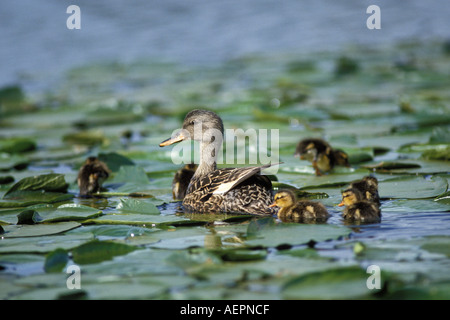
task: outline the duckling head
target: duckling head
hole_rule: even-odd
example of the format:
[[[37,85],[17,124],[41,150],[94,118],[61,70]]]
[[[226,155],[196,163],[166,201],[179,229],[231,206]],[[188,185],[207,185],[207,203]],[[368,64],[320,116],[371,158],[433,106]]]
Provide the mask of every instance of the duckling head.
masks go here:
[[[182,128],[170,138],[160,143],[160,147],[162,147],[176,143],[181,141],[190,139],[207,143],[222,142],[224,129],[222,120],[216,113],[206,110],[195,109],[189,112],[185,117]]]
[[[358,202],[363,200],[364,198],[361,192],[358,190],[354,188],[350,188],[343,191],[342,196],[342,200],[340,204],[337,206],[350,206]]]
[[[277,207],[284,208],[289,207],[295,204],[296,202],[296,197],[294,193],[292,191],[288,190],[282,190],[277,193],[274,197],[274,202],[268,207]]]
[[[362,180],[366,182],[369,187],[379,188],[378,187],[378,181],[376,177],[372,176],[367,176],[362,179]]]

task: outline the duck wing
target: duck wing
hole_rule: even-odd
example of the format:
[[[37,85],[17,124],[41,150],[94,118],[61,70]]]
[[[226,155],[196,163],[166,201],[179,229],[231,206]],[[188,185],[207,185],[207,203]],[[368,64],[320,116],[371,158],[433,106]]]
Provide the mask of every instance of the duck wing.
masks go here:
[[[272,166],[272,163],[267,165],[251,167],[233,168],[224,168],[218,169],[206,175],[196,179],[192,179],[188,189],[188,193],[195,192],[199,192],[206,195],[224,195],[226,194],[235,187],[251,177],[260,174],[262,170]]]

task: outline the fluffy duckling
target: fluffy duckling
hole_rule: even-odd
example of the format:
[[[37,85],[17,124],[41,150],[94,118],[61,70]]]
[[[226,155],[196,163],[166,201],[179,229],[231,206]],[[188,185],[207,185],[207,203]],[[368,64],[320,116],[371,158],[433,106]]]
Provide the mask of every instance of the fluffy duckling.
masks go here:
[[[378,179],[372,176],[367,176],[363,178],[363,179],[355,181],[350,184],[350,188],[354,188],[359,190],[365,198],[365,200],[371,201],[380,206],[380,199],[378,191]]]
[[[278,218],[284,221],[293,221],[298,222],[316,220],[326,220],[329,216],[328,212],[324,205],[318,202],[305,200],[297,201],[294,193],[290,190],[282,190],[277,193],[274,197],[274,203],[269,207],[279,207]]]
[[[347,188],[342,194],[342,201],[338,206],[346,206],[343,212],[343,218],[347,220],[352,220],[364,222],[376,222],[380,221],[381,217],[381,211],[378,206],[374,203],[370,201],[365,200],[364,196],[358,189],[354,188]]]
[[[190,181],[194,174],[198,166],[192,163],[191,164],[187,164],[180,169],[176,172],[172,184],[172,192],[174,200],[181,200],[185,197]]]
[[[345,166],[349,167],[348,156],[344,151],[340,150],[334,150],[331,145],[322,139],[316,138],[308,138],[300,141],[297,146],[294,156],[299,156],[303,160],[307,160],[312,162],[316,175],[319,176],[323,175],[326,172],[330,171],[337,165]]]
[[[97,157],[92,156],[87,158],[85,162],[78,172],[77,183],[79,187],[80,193],[78,193],[82,196],[86,196],[100,191],[102,187],[103,182],[109,177],[111,171],[106,164],[98,159]]]

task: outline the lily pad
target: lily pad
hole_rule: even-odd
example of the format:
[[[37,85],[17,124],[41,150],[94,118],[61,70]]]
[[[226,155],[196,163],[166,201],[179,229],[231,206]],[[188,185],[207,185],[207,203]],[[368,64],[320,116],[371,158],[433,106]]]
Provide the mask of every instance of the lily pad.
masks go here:
[[[380,197],[384,198],[397,199],[401,198],[408,199],[420,199],[433,198],[447,191],[448,184],[447,179],[437,176],[426,177],[418,176],[402,176],[379,182],[379,189]]]
[[[344,267],[303,275],[291,280],[284,285],[282,292],[284,299],[365,299],[380,291],[379,289],[369,289],[367,285],[367,281],[370,275],[360,268],[352,266],[353,267]],[[383,282],[384,277],[380,278]],[[382,288],[383,284],[379,287]]]
[[[326,224],[309,224],[287,223],[274,224],[270,223],[270,218],[253,221],[249,224],[245,244],[249,246],[277,247],[283,245],[291,246],[296,245],[305,244],[311,241],[319,242],[338,238],[349,235],[351,230],[343,226]]]
[[[26,138],[22,137],[24,138],[0,138],[0,152],[4,152],[12,154],[17,153],[23,153],[29,151],[35,150],[36,148],[36,142],[30,138]]]
[[[49,273],[54,272],[61,272],[64,268],[69,260],[69,256],[67,251],[63,249],[59,248],[51,252],[46,255],[46,257],[44,265],[44,270]]]
[[[130,213],[155,214],[160,214],[160,212],[156,205],[150,202],[143,200],[141,200],[130,198],[126,199],[120,199],[120,202],[116,208],[116,209],[122,213]]]
[[[123,255],[138,249],[137,247],[124,244],[107,241],[101,241],[95,240],[88,243],[83,244],[71,250],[74,262],[78,264],[88,264],[97,263],[106,260],[112,259],[114,256]]]
[[[59,223],[46,224],[24,225],[7,225],[3,227],[6,232],[2,235],[4,238],[27,237],[34,237],[38,236],[58,234],[81,226],[81,224],[76,222],[61,222]]]
[[[63,174],[53,174],[49,174],[39,175],[22,179],[15,184],[7,191],[3,197],[3,199],[9,199],[13,198],[17,196],[17,192],[24,191],[33,191],[56,192],[66,192],[68,188],[68,185],[65,180]]]

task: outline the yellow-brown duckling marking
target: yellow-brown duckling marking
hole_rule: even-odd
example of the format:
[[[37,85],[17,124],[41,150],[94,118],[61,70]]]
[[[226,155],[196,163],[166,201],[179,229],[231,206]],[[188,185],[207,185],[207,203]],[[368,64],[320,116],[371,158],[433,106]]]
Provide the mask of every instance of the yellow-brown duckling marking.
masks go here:
[[[100,191],[102,187],[103,182],[109,177],[111,171],[105,163],[101,161],[96,157],[92,156],[87,158],[85,162],[78,172],[77,181],[79,187],[80,193],[79,191],[80,196],[84,196],[91,195]]]
[[[299,156],[301,160],[306,160],[312,162],[313,167],[317,176],[320,176],[327,172],[331,171],[336,165],[350,167],[349,163],[348,156],[344,151],[340,150],[334,150],[329,143],[322,139],[316,138],[308,138],[300,141],[297,146],[294,156]]]
[[[380,206],[380,199],[378,191],[378,181],[375,177],[371,176],[367,176],[363,178],[363,179],[355,181],[350,184],[350,188],[354,188],[360,191],[365,199],[366,200],[373,202],[378,206]]]
[[[283,221],[305,222],[314,221],[325,221],[329,216],[328,212],[324,205],[319,202],[303,200],[297,201],[294,193],[290,190],[282,190],[275,195],[273,204],[269,207],[279,207],[278,218]]]
[[[358,189],[354,188],[350,188],[345,190],[342,194],[342,201],[338,206],[346,206],[343,212],[343,218],[347,220],[359,221],[364,222],[377,222],[381,220],[381,211],[378,206],[373,202],[365,200],[364,196]]]

